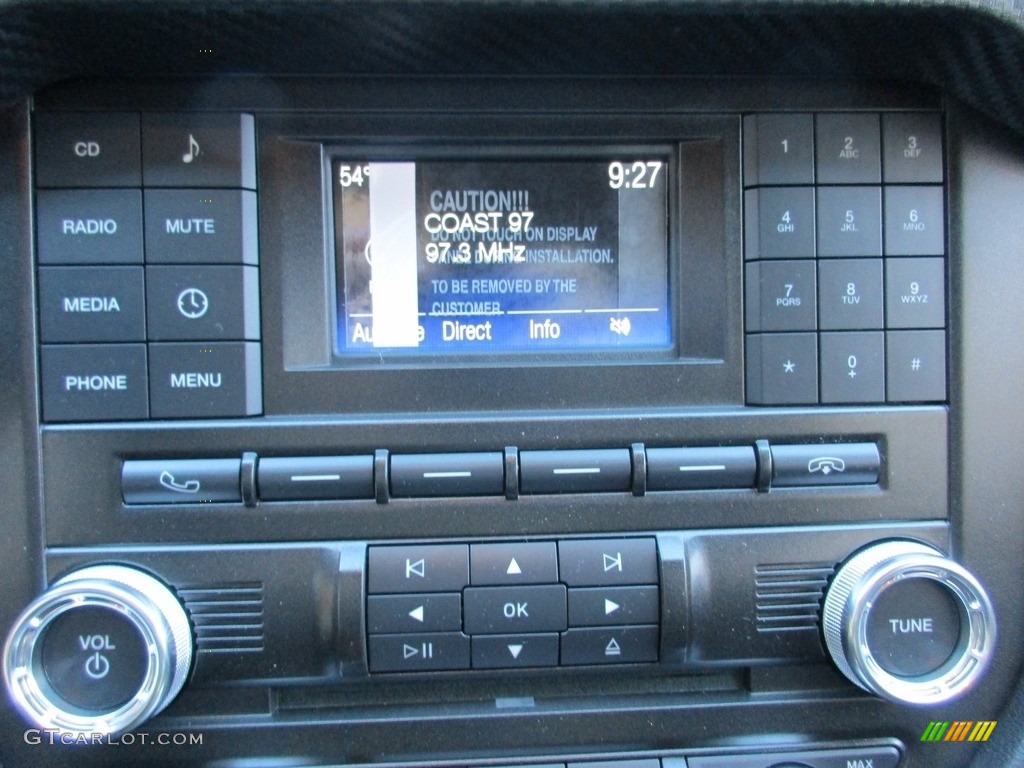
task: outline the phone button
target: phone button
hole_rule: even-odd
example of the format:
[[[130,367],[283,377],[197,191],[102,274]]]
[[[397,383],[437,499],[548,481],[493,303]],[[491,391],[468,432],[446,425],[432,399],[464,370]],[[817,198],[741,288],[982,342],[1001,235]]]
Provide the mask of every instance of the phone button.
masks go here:
[[[880,455],[876,443],[850,443],[844,444],[790,445],[771,445],[772,469],[772,487],[780,487],[835,485],[861,485],[878,483],[880,468]]]
[[[174,460],[124,461],[121,474],[122,494],[125,504],[197,504],[217,502],[241,502],[240,477],[241,459],[201,459],[197,460]]]

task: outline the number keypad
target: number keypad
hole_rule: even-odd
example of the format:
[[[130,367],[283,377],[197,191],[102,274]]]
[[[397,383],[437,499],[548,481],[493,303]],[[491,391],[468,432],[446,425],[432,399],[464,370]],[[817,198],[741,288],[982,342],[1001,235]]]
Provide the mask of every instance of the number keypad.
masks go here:
[[[945,347],[945,199],[941,117],[938,113],[894,113],[769,114],[744,117],[744,151],[747,366],[747,402],[756,405],[934,402],[945,401],[945,369],[939,370],[937,346]],[[797,380],[792,355],[765,355],[786,337],[817,341],[817,388]],[[807,151],[808,136],[812,142],[810,171],[800,158]]]

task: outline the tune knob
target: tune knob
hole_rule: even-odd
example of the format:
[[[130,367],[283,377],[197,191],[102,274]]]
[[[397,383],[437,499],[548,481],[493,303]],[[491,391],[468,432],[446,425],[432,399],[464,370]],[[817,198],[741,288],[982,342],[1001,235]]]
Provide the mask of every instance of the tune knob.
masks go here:
[[[852,681],[866,690],[896,702],[923,705],[949,701],[967,692],[976,684],[991,660],[996,640],[995,616],[989,598],[980,584],[969,572],[930,546],[911,541],[895,540],[874,544],[854,555],[839,568],[826,595],[823,610],[824,635],[829,653],[842,672]]]
[[[18,709],[37,726],[77,735],[118,733],[137,727],[164,708],[182,688],[191,665],[193,638],[188,616],[173,592],[159,580],[135,568],[113,565],[97,565],[75,571],[59,581],[27,607],[18,618],[5,644],[3,672],[7,688]]]

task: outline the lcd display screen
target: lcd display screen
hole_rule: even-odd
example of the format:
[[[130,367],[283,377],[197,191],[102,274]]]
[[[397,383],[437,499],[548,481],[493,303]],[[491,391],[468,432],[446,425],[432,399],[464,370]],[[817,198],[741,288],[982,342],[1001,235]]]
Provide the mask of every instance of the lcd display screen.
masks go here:
[[[668,190],[671,183],[668,157],[655,154],[603,158],[381,162],[335,158],[332,162],[337,298],[336,352],[342,356],[503,354],[664,349],[671,344],[668,267]]]

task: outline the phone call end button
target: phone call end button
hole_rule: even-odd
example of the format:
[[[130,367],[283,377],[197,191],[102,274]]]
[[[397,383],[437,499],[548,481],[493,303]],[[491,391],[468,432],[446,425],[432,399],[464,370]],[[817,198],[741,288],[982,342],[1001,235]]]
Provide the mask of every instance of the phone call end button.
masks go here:
[[[877,445],[873,443],[851,443],[845,444],[797,445],[771,445],[772,467],[772,487],[789,486],[860,485],[877,483],[880,469],[880,457]]]
[[[122,493],[125,504],[166,504],[228,502],[241,502],[240,477],[241,459],[200,459],[196,460],[167,460],[125,461],[121,472]]]

